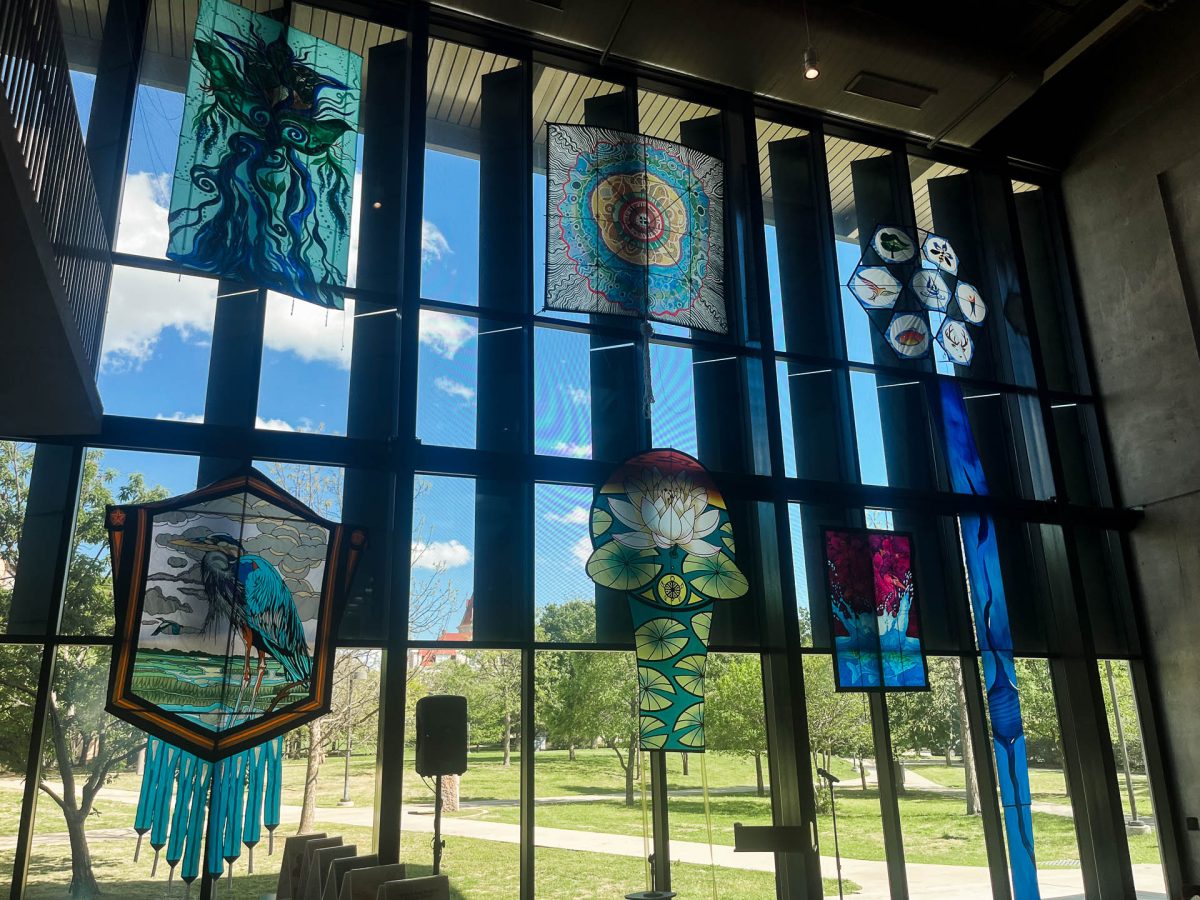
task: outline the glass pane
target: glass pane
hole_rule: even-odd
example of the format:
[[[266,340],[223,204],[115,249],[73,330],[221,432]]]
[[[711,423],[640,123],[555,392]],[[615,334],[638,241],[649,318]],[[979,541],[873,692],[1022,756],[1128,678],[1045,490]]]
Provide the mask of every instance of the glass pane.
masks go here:
[[[772,825],[772,814],[761,665],[757,654],[709,654],[704,677],[704,724],[706,752],[698,754],[666,753],[672,889],[683,890],[675,881],[687,881],[684,870],[709,863],[710,837],[720,885],[729,884],[730,896],[770,896],[774,890],[774,855],[737,856],[733,852],[733,826],[736,821],[748,826]],[[742,861],[754,859],[755,871],[744,869]]]
[[[38,804],[35,830],[43,839],[35,841],[26,896],[38,898],[66,898],[71,880],[87,885],[92,878],[104,892],[125,898],[165,897],[171,868],[160,854],[156,874],[151,875],[155,854],[144,838],[137,863],[133,859],[138,837],[133,827],[142,780],[145,735],[103,711],[109,668],[108,648],[64,646],[59,649],[43,767],[48,782],[61,786],[66,765],[74,776],[73,787],[65,789],[66,811],[44,796]],[[254,854],[254,873],[249,875],[246,847],[233,866],[234,897],[255,898],[274,890],[282,857],[282,839],[298,831],[338,834],[361,853],[372,852],[380,662],[378,650],[339,650],[333,673],[332,711],[325,717],[284,736],[281,821],[272,838],[274,854],[266,835]],[[66,838],[72,828],[82,837],[91,865],[82,853],[73,852]],[[82,787],[89,778],[97,779],[101,788],[89,801]],[[63,761],[55,748],[70,747],[71,757]],[[217,892],[228,896],[226,884],[219,884]]]
[[[805,655],[802,659],[817,812],[818,843],[827,895],[836,893],[836,868],[830,860],[834,855],[832,812],[836,802],[837,842],[840,851],[845,893],[867,900],[887,900],[891,896],[888,882],[872,730],[866,693],[839,693],[835,691],[832,658],[825,655]],[[819,767],[840,780],[831,790],[828,782],[817,773]]]
[[[0,441],[0,630],[5,629],[9,624],[14,588],[20,559],[21,543],[36,452],[36,444],[11,441]]]
[[[655,447],[670,447],[698,457],[696,422],[697,415],[692,353],[687,349],[654,343],[650,349],[655,401],[652,407],[652,442]]]
[[[1098,505],[1111,503],[1111,494],[1101,455],[1098,451],[1100,444],[1100,434],[1095,408],[1088,404],[1063,403],[1051,405],[1056,443],[1063,475],[1066,498],[1077,504]]]
[[[426,443],[447,446],[474,448],[476,441],[478,374],[478,320],[423,309],[420,314],[420,345],[418,367],[418,400],[417,437]]]
[[[535,489],[535,598],[539,628],[538,640],[561,642],[591,642],[595,640],[595,586],[585,571],[585,563],[593,551],[588,524],[593,494],[591,487],[554,484],[536,484]]]
[[[810,604],[809,581],[804,549],[803,516],[803,508],[798,504],[788,504],[790,539],[799,626],[802,645],[811,647],[813,643],[813,624]]]
[[[962,393],[976,446],[987,480],[989,493],[998,496],[1022,496],[1034,499],[1047,499],[1055,494],[1040,404],[1035,397],[968,387],[964,385]]]
[[[785,472],[788,477],[829,480],[841,480],[843,476],[843,444],[840,439],[845,377],[844,372],[818,365],[776,360],[780,419],[784,452]]]
[[[1061,731],[1048,662],[1043,659],[1016,659],[1015,670],[1028,756],[1031,799],[1033,804],[1032,821],[1039,882],[1043,887],[1071,885],[1082,893],[1082,882],[1074,821],[1073,803],[1065,774]]]
[[[967,896],[988,896],[991,889],[980,804],[979,787],[972,755],[971,734],[959,660],[952,657],[930,657],[927,661],[930,691],[886,694],[889,724],[900,786],[899,807],[907,863],[930,863],[945,866],[938,884]]]
[[[600,352],[593,359],[588,334],[549,328],[537,328],[535,334],[534,401],[535,415],[535,453],[589,459],[592,454],[592,430],[591,366],[593,362],[603,364],[614,356],[621,357],[620,351]]]
[[[211,341],[216,311],[218,282],[211,279],[114,266],[106,315],[98,388],[107,414],[196,422],[203,420],[207,387]]]
[[[429,41],[425,161],[423,207],[421,297],[477,305],[479,294],[480,208],[481,201],[480,158],[482,143],[483,85],[488,75],[517,65],[516,61],[468,47],[436,39]]]
[[[0,884],[9,885],[12,873],[13,851],[20,824],[25,772],[28,762],[31,729],[43,649],[37,645],[0,645],[0,680],[6,685],[5,702],[0,708],[0,767],[6,776],[0,783],[0,840],[4,849],[0,851]],[[53,807],[53,801],[43,797],[42,808]]]
[[[184,93],[187,75],[186,59],[191,58],[189,48],[176,48],[177,59],[167,66],[158,67],[154,84],[139,84],[135,104],[128,159],[115,249],[121,252],[157,258],[165,258],[169,235],[168,218],[171,191],[180,133],[184,123]],[[189,33],[194,26],[194,21],[188,27]]]
[[[90,449],[86,452],[80,498],[75,523],[60,632],[67,635],[111,636],[115,627],[108,538],[104,520],[105,506],[109,504],[149,502],[193,491],[197,485],[198,458],[189,456],[112,450]]]
[[[345,471],[341,468],[311,464],[253,461],[254,467],[280,487],[292,495],[321,516],[335,522],[342,522],[342,506],[345,476]]]
[[[926,392],[921,382],[898,376],[851,371],[850,380],[861,482],[865,484],[888,485],[899,487],[932,487],[933,478]]]
[[[1145,759],[1141,728],[1134,692],[1133,675],[1129,663],[1123,660],[1102,660],[1098,664],[1117,776],[1136,889],[1140,892],[1157,892],[1163,888],[1164,876],[1157,818],[1154,811]]]
[[[411,550],[412,563],[409,602],[409,637],[414,640],[471,641],[473,636],[474,549],[475,527],[475,484],[474,479],[419,475],[415,478]],[[454,655],[453,651],[440,649],[427,651],[437,657]]]
[[[442,777],[445,848],[441,864],[457,895],[464,898],[513,897],[519,894],[521,729],[520,706],[521,652],[514,650],[473,651],[438,659],[422,656],[410,672],[407,699],[411,716],[420,697],[432,694],[453,694],[467,697],[469,743],[466,773]],[[413,737],[405,754],[402,860],[409,866],[408,876],[430,874],[435,780],[416,774]]]
[[[268,293],[263,340],[263,352],[258,403],[257,427],[285,431],[304,431],[342,435],[346,433],[355,301],[347,297],[344,310],[329,310],[275,293]]]
[[[554,898],[568,896],[606,898],[645,888],[644,862],[636,857],[593,851],[591,847],[615,840],[622,846],[641,847],[643,831],[642,787],[639,755],[629,749],[637,734],[636,666],[633,653],[566,651],[540,651],[535,654],[536,701],[535,772],[537,897]]]
[[[1051,203],[1043,187],[1013,180],[1012,186],[1021,246],[1030,287],[1030,300],[1036,322],[1048,389],[1082,393],[1088,390],[1087,372],[1082,353],[1082,343],[1061,245],[1056,238],[1056,227],[1051,214]]]

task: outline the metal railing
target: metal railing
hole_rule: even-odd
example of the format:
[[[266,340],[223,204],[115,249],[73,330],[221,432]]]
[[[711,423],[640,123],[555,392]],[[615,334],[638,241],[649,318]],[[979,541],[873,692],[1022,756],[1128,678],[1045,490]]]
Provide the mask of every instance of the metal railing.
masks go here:
[[[111,241],[105,228],[75,106],[56,0],[14,0],[0,4],[0,86],[8,121],[0,126],[12,128],[29,180],[29,184],[51,244],[68,305],[93,374],[98,366],[105,305],[111,271]]]

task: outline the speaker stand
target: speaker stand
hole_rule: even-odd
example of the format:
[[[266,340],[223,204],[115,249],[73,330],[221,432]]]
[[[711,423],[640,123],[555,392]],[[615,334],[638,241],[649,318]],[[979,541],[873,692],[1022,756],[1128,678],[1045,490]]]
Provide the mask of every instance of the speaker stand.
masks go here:
[[[436,777],[433,852],[433,875],[440,875],[442,852],[444,848],[444,842],[441,837],[441,825],[443,801],[442,794],[442,777],[439,773]]]

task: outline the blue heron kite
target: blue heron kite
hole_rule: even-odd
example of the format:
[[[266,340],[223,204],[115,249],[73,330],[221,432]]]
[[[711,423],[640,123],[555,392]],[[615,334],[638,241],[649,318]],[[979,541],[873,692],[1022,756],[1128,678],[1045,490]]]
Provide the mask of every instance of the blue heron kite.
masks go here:
[[[286,681],[278,688],[265,712],[271,712],[293,688],[307,684],[311,675],[312,663],[301,620],[290,590],[274,565],[260,555],[244,552],[240,543],[228,534],[214,533],[200,539],[177,538],[170,541],[171,546],[201,551],[200,572],[209,606],[201,631],[206,634],[212,633],[219,618],[224,618],[241,637],[244,645],[244,665],[239,698],[231,717],[236,719],[251,676],[251,654],[258,653],[257,673],[248,708],[253,709],[263,681],[268,655],[282,667]]]

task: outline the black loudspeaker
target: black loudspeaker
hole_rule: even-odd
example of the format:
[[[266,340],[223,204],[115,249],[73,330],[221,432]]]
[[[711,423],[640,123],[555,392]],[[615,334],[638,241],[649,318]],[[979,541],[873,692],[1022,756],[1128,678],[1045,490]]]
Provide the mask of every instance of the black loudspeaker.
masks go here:
[[[461,775],[467,770],[467,701],[465,697],[454,695],[433,695],[420,698],[416,704],[415,721],[416,733],[415,766],[417,773],[422,776]]]

